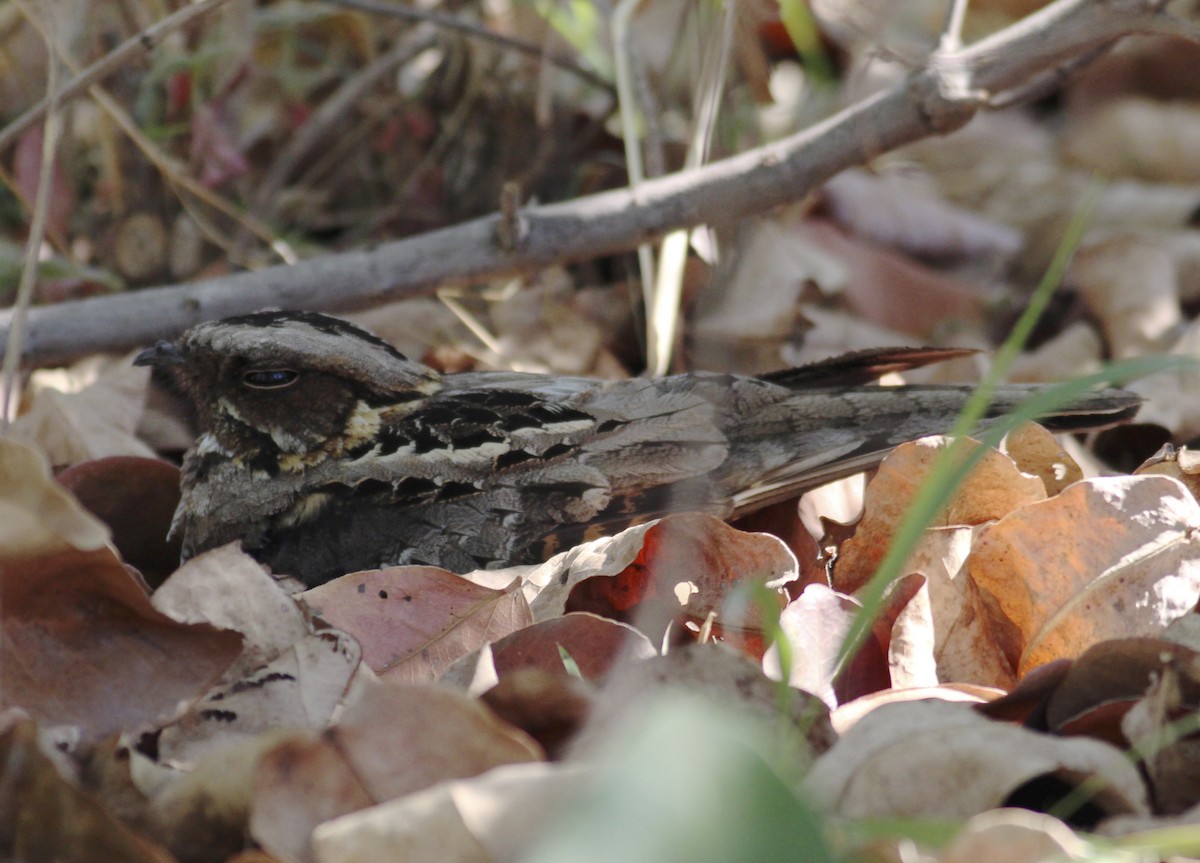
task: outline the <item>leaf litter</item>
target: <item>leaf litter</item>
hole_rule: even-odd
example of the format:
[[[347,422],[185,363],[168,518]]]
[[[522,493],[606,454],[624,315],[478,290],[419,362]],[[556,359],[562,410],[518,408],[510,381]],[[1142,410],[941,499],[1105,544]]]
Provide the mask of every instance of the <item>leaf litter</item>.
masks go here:
[[[1086,856],[1091,840],[1063,825],[1111,836],[1200,822],[1195,720],[1200,703],[1200,574],[1192,440],[1199,434],[1192,370],[1132,383],[1148,399],[1141,418],[1175,444],[1133,475],[1101,477],[1077,445],[1027,425],[988,455],[922,537],[857,658],[838,667],[839,642],[941,439],[901,446],[859,492],[822,490],[749,523],[778,537],[735,529],[707,516],[679,515],[564,551],[543,565],[460,575],[410,566],[352,574],[300,595],[232,546],[175,566],[164,537],[175,475],[165,461],[189,440],[188,422],[138,368],[91,358],[69,374],[37,372],[0,450],[0,801],[0,851],[29,859],[293,861],[643,859],[771,859],[773,834],[820,860],[900,847],[902,839],[856,840],[860,818],[954,819],[950,838],[921,844],[923,859],[948,861]],[[986,114],[958,133],[883,155],[798,206],[757,221],[719,263],[688,269],[689,364],[751,372],[879,343],[937,342],[988,349],[1047,261],[1093,169],[1112,176],[1046,329],[1017,364],[1014,378],[1040,382],[1094,370],[1105,356],[1196,355],[1195,112],[1176,66],[1188,59],[1151,40],[1112,54],[1065,88],[1059,124],[1019,111]],[[475,49],[459,79],[441,48],[423,56],[437,77],[405,67],[396,78],[419,99],[376,92],[371,110],[351,115],[337,150],[298,166],[269,210],[288,231],[329,249],[425,229],[494,210],[497,182],[525,170],[538,196],[620,184],[605,148],[581,149],[566,177],[562,128],[553,126],[530,148],[531,118],[474,109],[498,103],[504,75]],[[246,9],[194,37],[209,48],[236,31],[229,68],[155,57],[157,85],[112,81],[117,96],[186,132],[192,171],[220,194],[251,188],[340,76],[288,41],[303,35],[354,69],[376,55],[369,18],[282,6],[268,28]],[[461,296],[458,313],[427,299],[357,314],[410,354],[465,368],[501,367],[611,376],[637,369],[629,292],[607,261]],[[120,172],[137,154],[78,101],[71,162],[96,165],[93,202],[62,181],[50,222],[84,264],[38,287],[43,301],[205,275],[271,259],[245,225],[193,216],[163,193],[173,180]],[[914,35],[861,4],[811,4],[851,68],[870,66],[864,32],[896,47]],[[781,91],[760,43],[740,37],[738,61],[755,96]],[[911,377],[975,378],[988,360],[981,355]],[[28,194],[38,149],[31,134],[18,144],[17,181]],[[601,129],[604,110],[571,108],[552,123]],[[695,19],[663,0],[650,20],[694,27]],[[474,123],[443,129],[436,109],[453,100]],[[476,162],[481,139],[512,155],[507,165]],[[517,16],[514,31],[545,38],[545,24]],[[563,77],[545,85],[558,100],[577,95]],[[750,128],[753,99],[732,118]],[[816,537],[823,516],[846,524]],[[656,56],[656,75],[681,72]],[[1130,469],[1150,454],[1129,446]],[[28,55],[19,29],[7,47]]]

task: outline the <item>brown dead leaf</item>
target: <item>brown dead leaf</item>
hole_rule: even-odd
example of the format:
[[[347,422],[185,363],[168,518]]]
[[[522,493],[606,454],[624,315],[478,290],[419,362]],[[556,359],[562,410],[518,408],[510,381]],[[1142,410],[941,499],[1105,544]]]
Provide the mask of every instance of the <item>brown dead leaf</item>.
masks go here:
[[[57,475],[58,482],[71,491],[84,507],[107,525],[112,533],[112,541],[126,562],[138,568],[152,587],[156,587],[178,567],[181,554],[180,538],[168,541],[167,536],[180,495],[179,487],[180,473],[177,467],[161,460],[127,456],[112,456],[75,465]]]
[[[1117,748],[1089,739],[1058,739],[986,719],[966,705],[934,700],[884,704],[860,719],[826,754],[817,760],[803,785],[816,804],[844,818],[966,818],[1000,806],[1024,785],[1045,776],[1057,777],[1068,789],[1087,777],[1098,789],[1089,800],[1107,814],[1135,814],[1147,811],[1145,790],[1136,767]]]
[[[860,603],[851,597],[838,594],[823,585],[810,585],[780,613],[779,625],[787,641],[791,658],[788,675],[788,685],[820,697],[829,707],[891,685],[887,660],[892,628],[897,616],[919,588],[922,580],[919,575],[900,580],[890,593],[887,603],[874,624],[865,642],[836,677],[837,661],[842,643],[861,607]],[[782,677],[778,645],[772,645],[763,657],[763,671],[775,680]]]
[[[384,684],[367,690],[347,708],[338,725],[320,739],[297,737],[263,756],[255,785],[251,832],[266,849],[286,860],[313,860],[309,841],[313,827],[331,817],[362,807],[364,800],[377,803],[406,795],[445,780],[474,776],[500,765],[539,760],[543,756],[530,737],[500,721],[481,704],[446,688],[428,685]]]
[[[1056,497],[1024,507],[983,530],[967,563],[969,575],[997,607],[999,625],[1007,629],[1003,647],[1019,673],[1059,657],[1070,657],[1107,638],[1157,635],[1173,619],[1188,613],[1200,596],[1200,540],[1192,538],[1200,524],[1200,506],[1178,482],[1165,477],[1110,477],[1076,483]]]
[[[655,650],[643,635],[632,627],[588,613],[569,613],[560,618],[540,622],[524,628],[492,644],[492,656],[497,674],[501,677],[520,668],[535,668],[561,676],[569,676],[560,650],[567,653],[585,680],[598,681],[604,679],[621,658],[642,659],[655,655]]]
[[[628,715],[636,715],[665,690],[682,689],[746,712],[774,727],[783,714],[794,727],[806,730],[805,742],[812,752],[822,752],[830,746],[835,736],[828,721],[829,709],[816,695],[793,689],[787,690],[787,704],[782,704],[779,684],[765,675],[759,665],[744,655],[718,643],[688,644],[672,649],[668,654],[643,661],[624,664],[612,675],[595,703],[591,720],[576,743],[577,752],[585,754],[603,746]]]
[[[1178,449],[1168,443],[1135,470],[1134,475],[1164,475],[1179,480],[1196,497],[1200,492],[1200,452],[1190,450],[1185,446]]]
[[[943,851],[939,858],[939,863],[1039,863],[1050,860],[1082,860],[1094,850],[1059,819],[1020,808],[1009,808],[984,812],[971,818],[962,830]]]
[[[567,746],[590,714],[593,692],[592,687],[583,681],[567,675],[557,674],[534,667],[524,667],[509,672],[493,687],[479,697],[503,721],[525,732],[541,746],[550,760],[561,760]]]
[[[895,531],[910,507],[913,497],[927,475],[934,461],[951,444],[947,437],[933,436],[899,446],[885,458],[867,488],[863,518],[853,536],[842,545],[834,570],[834,585],[840,592],[855,593],[877,569],[885,554]],[[1045,499],[1045,489],[1039,478],[1022,474],[1011,459],[996,450],[989,450],[955,492],[951,500],[930,526],[978,525],[999,518],[1029,503]],[[982,444],[968,439],[963,450],[964,455]]]
[[[448,861],[518,861],[529,845],[590,789],[593,769],[590,765],[531,763],[501,766],[477,777],[449,782],[324,823],[314,831],[313,841],[320,863],[355,863],[366,860],[402,860],[406,863],[444,863]]]
[[[914,262],[907,256],[849,236],[831,224],[820,220],[806,220],[798,230],[803,240],[824,250],[847,270],[843,292],[846,307],[866,323],[925,339],[931,338],[933,326],[952,320],[959,324],[972,324],[980,319],[984,298],[981,292],[967,283],[954,279]]]
[[[1003,443],[1003,450],[1023,473],[1039,476],[1049,496],[1056,495],[1069,485],[1084,478],[1083,471],[1059,443],[1056,437],[1041,425],[1030,422],[1021,425],[1006,436]]]
[[[627,567],[612,576],[596,576],[574,586],[566,604],[566,611],[586,611],[634,624],[657,644],[672,621],[679,621],[685,629],[696,632],[713,616],[713,638],[734,643],[759,658],[766,646],[762,641],[761,612],[757,604],[742,597],[735,608],[735,591],[747,584],[758,584],[777,594],[782,608],[784,585],[796,579],[798,572],[795,558],[779,539],[770,535],[742,533],[714,517],[701,514],[680,514],[661,519],[642,535],[641,549]]]
[[[892,631],[888,655],[892,684],[897,687],[930,686],[948,682],[970,683],[1007,689],[1015,682],[1013,673],[997,642],[993,621],[987,613],[985,599],[978,587],[967,577],[962,568],[979,528],[930,528],[924,533],[907,565],[924,576],[921,588],[900,614]]]
[[[154,606],[176,618],[190,622],[205,622],[241,633],[245,639],[242,654],[217,683],[180,720],[162,731],[158,743],[160,758],[190,760],[234,735],[246,736],[277,728],[320,729],[326,726],[359,672],[360,647],[348,635],[331,628],[314,632],[301,608],[257,562],[232,544],[204,553],[188,561],[153,595]]]
[[[440,682],[474,695],[481,694],[498,683],[506,675],[526,669],[534,669],[558,676],[570,676],[575,672],[567,667],[568,658],[586,681],[599,681],[606,677],[613,666],[625,659],[645,659],[658,653],[646,637],[632,626],[587,613],[577,612],[535,623],[469,654],[455,663],[439,678]]]
[[[310,843],[311,832],[316,825],[333,818],[371,806],[375,802],[335,745],[314,736],[296,735],[266,752],[258,761],[254,777],[249,832],[270,854],[287,863],[311,863],[315,860]]]
[[[76,724],[85,740],[167,719],[211,684],[240,652],[240,636],[205,625],[182,625],[157,611],[138,583],[111,549],[102,544],[107,531],[51,480],[42,458],[16,442],[0,439],[0,512],[6,516],[0,529],[0,707],[21,707],[37,720],[53,725]]]
[[[1194,731],[1197,708],[1197,655],[1188,650],[1191,655],[1165,664],[1152,680],[1149,690],[1124,716],[1121,722],[1121,729],[1140,754],[1152,788],[1156,813],[1164,815],[1182,814],[1200,803],[1200,739]],[[1188,723],[1190,733],[1181,732],[1176,722]]]
[[[103,804],[63,777],[39,747],[34,722],[23,721],[15,723],[0,733],[0,801],[0,859],[17,861],[59,861],[63,863],[89,863],[93,861],[124,861],[128,863],[174,863],[167,851],[115,818]]]
[[[1003,690],[971,684],[944,684],[930,687],[894,688],[867,694],[839,705],[831,714],[831,723],[838,734],[843,735],[867,714],[886,704],[901,703],[915,701],[938,700],[950,702],[961,702],[974,705],[986,705],[1003,695]]]
[[[484,587],[438,567],[406,566],[349,574],[305,592],[301,599],[317,615],[356,638],[362,646],[364,662],[375,672],[409,682],[432,681],[460,657],[532,623],[532,614],[517,579],[501,590]]]
[[[1143,699],[1151,685],[1173,666],[1195,664],[1200,658],[1194,650],[1156,638],[1109,639],[1091,647],[1075,660],[1047,699],[1044,708],[1046,727],[1054,733],[1091,736],[1124,747],[1137,738],[1128,738],[1122,730],[1123,718],[1131,707]]]
[[[35,389],[27,410],[10,425],[6,435],[42,450],[54,466],[68,465],[114,455],[128,455],[152,458],[156,456],[135,434],[145,401],[149,375],[148,368],[133,366],[132,356],[112,362],[105,370],[97,371],[95,359],[82,361],[81,379],[92,381],[80,389],[59,390],[49,383]],[[66,374],[63,370],[35,373],[35,385],[39,380],[52,381]],[[77,385],[71,380],[61,384],[71,388]]]

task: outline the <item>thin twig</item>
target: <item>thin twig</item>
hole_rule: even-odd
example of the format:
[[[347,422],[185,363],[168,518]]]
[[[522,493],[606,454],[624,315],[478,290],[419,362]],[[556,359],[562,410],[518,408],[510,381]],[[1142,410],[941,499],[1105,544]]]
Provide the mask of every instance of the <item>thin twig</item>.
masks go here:
[[[57,144],[61,130],[58,94],[58,65],[53,48],[56,35],[56,25],[53,9],[43,8],[44,19],[40,19],[22,0],[16,0],[18,7],[40,32],[47,47],[47,96],[37,191],[34,199],[22,270],[12,312],[12,321],[4,353],[2,373],[0,377],[0,431],[6,429],[15,412],[18,391],[17,380],[21,356],[23,327],[37,280],[39,253],[45,233],[50,208],[49,201],[53,186]]]
[[[57,96],[58,105],[63,105],[122,67],[133,57],[150,52],[170,33],[186,25],[196,18],[213,10],[230,0],[196,0],[164,18],[122,43],[99,60],[79,72],[63,86]],[[16,140],[23,131],[45,116],[49,102],[48,96],[0,130],[0,150],[5,149]]]

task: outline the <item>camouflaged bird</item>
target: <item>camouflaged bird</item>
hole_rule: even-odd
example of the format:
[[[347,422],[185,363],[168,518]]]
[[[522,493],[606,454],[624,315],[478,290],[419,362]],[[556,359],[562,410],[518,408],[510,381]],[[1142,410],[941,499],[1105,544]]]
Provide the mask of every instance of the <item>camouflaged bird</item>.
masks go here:
[[[161,342],[135,360],[164,368],[196,405],[202,433],[184,458],[181,499],[171,532],[182,535],[184,559],[234,540],[273,570],[315,585],[347,572],[405,563],[432,564],[459,571],[537,561],[583,540],[674,511],[707,511],[729,517],[874,465],[899,443],[949,429],[971,390],[964,386],[868,386],[877,375],[963,354],[959,351],[897,349],[869,352],[755,378],[711,373],[613,381],[509,372],[437,373],[348,322],[312,312],[267,312],[197,325],[175,343]],[[1048,418],[1056,429],[1096,428],[1131,418],[1139,403],[1137,397],[1116,389],[1091,394]],[[1004,414],[1030,394],[1031,387],[1002,387],[989,416]]]

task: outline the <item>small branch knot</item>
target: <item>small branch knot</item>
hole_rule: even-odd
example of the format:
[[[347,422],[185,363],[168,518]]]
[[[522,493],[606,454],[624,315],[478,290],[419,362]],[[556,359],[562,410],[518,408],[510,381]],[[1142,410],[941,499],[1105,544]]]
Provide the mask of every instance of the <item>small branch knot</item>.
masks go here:
[[[520,208],[521,193],[518,183],[508,181],[502,186],[499,204],[499,215],[495,227],[495,242],[500,250],[507,253],[516,252],[529,233],[528,221],[521,215]]]

